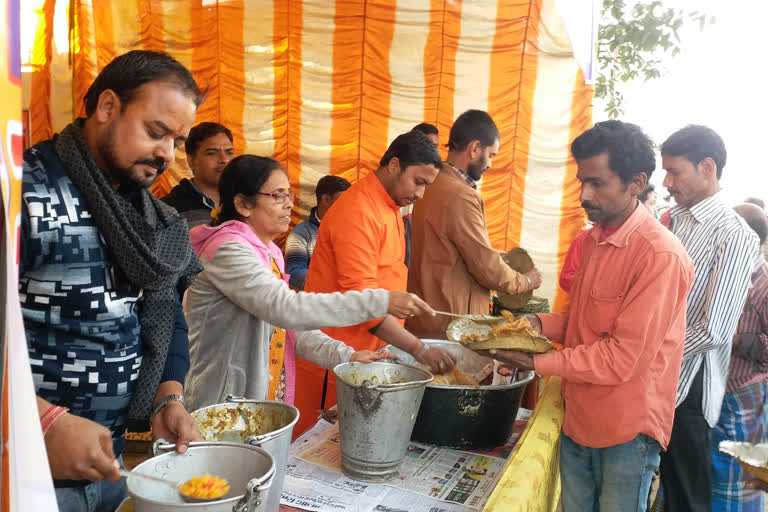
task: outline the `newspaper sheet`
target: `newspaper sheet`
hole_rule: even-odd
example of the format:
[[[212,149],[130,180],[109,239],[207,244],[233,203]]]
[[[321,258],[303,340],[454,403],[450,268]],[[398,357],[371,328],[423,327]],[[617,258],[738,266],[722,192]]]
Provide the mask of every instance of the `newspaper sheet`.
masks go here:
[[[370,484],[349,479],[341,473],[341,455],[338,426],[322,420],[312,429],[297,439],[292,448],[281,503],[306,510],[325,511],[396,512],[401,511],[460,512],[481,510],[501,476],[507,458],[530,416],[530,410],[520,409],[512,436],[506,444],[490,452],[471,452],[441,448],[417,443],[410,444],[398,478],[385,484]]]

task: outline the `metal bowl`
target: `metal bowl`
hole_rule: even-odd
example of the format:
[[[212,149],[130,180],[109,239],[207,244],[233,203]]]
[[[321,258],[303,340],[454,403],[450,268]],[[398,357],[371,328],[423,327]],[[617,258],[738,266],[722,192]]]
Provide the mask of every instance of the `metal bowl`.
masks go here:
[[[242,443],[214,442],[192,442],[184,455],[173,451],[151,458],[133,469],[138,472],[175,482],[185,481],[195,476],[201,476],[207,473],[226,478],[230,485],[230,491],[219,500],[203,503],[186,503],[173,487],[140,479],[128,479],[127,489],[136,512],[165,512],[184,511],[207,512],[230,512],[236,508],[244,512],[266,511],[265,494],[272,482],[275,470],[274,459],[263,449]],[[156,448],[162,451],[175,449],[175,445],[166,445],[156,441]]]

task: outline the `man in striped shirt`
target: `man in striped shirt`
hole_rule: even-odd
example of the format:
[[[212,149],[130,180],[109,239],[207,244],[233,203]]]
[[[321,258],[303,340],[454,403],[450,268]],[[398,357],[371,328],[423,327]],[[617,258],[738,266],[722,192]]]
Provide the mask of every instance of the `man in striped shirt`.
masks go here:
[[[762,492],[743,488],[744,483],[753,478],[750,474],[743,471],[734,458],[719,451],[719,442],[723,440],[746,441],[754,444],[765,442],[767,432],[766,411],[768,407],[768,396],[766,392],[766,379],[768,375],[768,262],[762,258],[757,258],[754,265],[746,303],[733,338],[731,357],[725,396],[718,423],[713,429],[711,453],[713,464],[713,511],[741,511],[764,512],[764,497]],[[758,236],[762,246],[768,235],[768,225],[764,211],[756,205],[744,203],[734,208]]]
[[[662,166],[667,172],[663,184],[674,198],[678,205],[669,212],[669,228],[678,236],[695,264],[695,281],[688,296],[686,333],[672,436],[667,450],[661,456],[661,477],[664,488],[665,510],[669,512],[707,511],[711,509],[712,485],[710,452],[711,430],[718,420],[725,390],[731,351],[731,343],[746,297],[753,263],[758,255],[758,238],[739,216],[725,204],[719,194],[719,180],[727,158],[723,140],[712,130],[703,126],[691,125],[671,135],[661,146]]]

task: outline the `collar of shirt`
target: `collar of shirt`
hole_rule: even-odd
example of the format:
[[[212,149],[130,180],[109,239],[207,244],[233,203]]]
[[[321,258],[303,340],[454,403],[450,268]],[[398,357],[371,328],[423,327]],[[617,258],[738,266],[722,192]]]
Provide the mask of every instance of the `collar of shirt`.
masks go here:
[[[314,208],[312,211],[312,218],[313,216],[318,226],[320,225],[321,221],[321,220],[317,215],[317,208]]]
[[[476,181],[472,179],[469,175],[460,169],[453,165],[448,162],[443,162],[451,168],[462,178],[463,178],[466,183],[474,189],[477,189]]]
[[[395,202],[383,186],[383,185],[375,174],[376,173],[370,173],[364,180],[366,188],[368,189],[374,198],[377,198],[383,202],[393,210],[399,211],[400,207]]]
[[[635,210],[625,222],[613,233],[604,240],[601,241],[601,234],[604,228],[598,223],[592,233],[592,237],[597,241],[597,245],[611,244],[619,248],[624,247],[628,244],[630,236],[641,224],[644,219],[650,214],[646,208],[642,207],[638,201]]]
[[[676,206],[670,211],[670,215],[673,220],[687,212],[689,212],[698,223],[705,223],[722,208],[726,207],[722,200],[720,192],[719,192],[711,196],[690,207],[684,206]]]
[[[203,204],[212,210],[216,208],[216,206],[212,200],[196,186],[193,179],[189,181],[195,191],[195,192],[199,194],[202,200]]]

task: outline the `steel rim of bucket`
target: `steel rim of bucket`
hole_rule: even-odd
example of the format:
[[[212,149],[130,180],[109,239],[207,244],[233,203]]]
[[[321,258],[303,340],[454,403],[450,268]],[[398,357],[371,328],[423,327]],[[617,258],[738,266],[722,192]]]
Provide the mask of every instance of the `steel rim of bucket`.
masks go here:
[[[535,371],[528,371],[524,373],[525,377],[507,384],[474,386],[466,385],[450,385],[428,384],[427,387],[433,389],[471,390],[497,390],[501,391],[518,388],[528,384],[535,378]]]
[[[383,393],[408,390],[409,389],[429,385],[434,379],[433,373],[409,364],[403,363],[398,360],[391,360],[391,362],[353,363],[352,362],[342,363],[333,368],[334,376],[346,385],[353,388],[365,388]],[[397,383],[372,383],[369,379],[365,379],[359,384],[355,384],[345,380],[344,375],[339,375],[339,370],[343,367],[353,367],[357,364],[362,365],[394,365],[407,368],[427,376],[427,378],[423,379]]]

